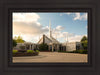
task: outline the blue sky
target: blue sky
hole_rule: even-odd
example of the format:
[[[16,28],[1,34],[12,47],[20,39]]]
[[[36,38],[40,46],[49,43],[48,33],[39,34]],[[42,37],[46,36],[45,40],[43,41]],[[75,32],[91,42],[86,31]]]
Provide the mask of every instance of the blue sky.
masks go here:
[[[52,28],[54,28],[58,25],[60,25],[64,27],[64,30],[62,31],[65,31],[76,34],[80,35],[87,34],[87,27],[86,29],[87,24],[87,20],[73,20],[73,19],[72,15],[67,15],[63,13],[37,13],[39,14],[41,18],[39,20],[40,23],[45,26],[49,24],[49,19],[51,22]],[[82,16],[84,13],[81,13]],[[64,15],[59,15],[62,14]]]
[[[49,13],[29,12],[31,13],[27,12],[29,13],[14,12],[13,15],[13,37],[21,35],[19,36],[22,36],[23,39],[28,42],[32,42],[37,43],[42,36],[44,34],[48,36],[49,34],[49,21],[51,22],[52,34],[53,37],[57,39],[57,40],[61,42],[65,42],[66,40],[66,36],[68,36],[68,41],[71,42],[75,42],[80,41],[83,36],[86,35],[87,37],[87,27],[88,29],[87,24],[88,20],[86,19],[88,19],[87,15],[89,15],[85,12],[82,13],[78,12],[65,12],[61,13],[61,12],[56,13],[58,12],[54,13]]]

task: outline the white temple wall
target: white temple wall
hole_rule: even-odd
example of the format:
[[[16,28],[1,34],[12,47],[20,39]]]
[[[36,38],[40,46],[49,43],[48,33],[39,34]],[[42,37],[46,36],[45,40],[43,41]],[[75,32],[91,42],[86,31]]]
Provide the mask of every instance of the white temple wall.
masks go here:
[[[26,47],[25,43],[17,43],[16,47],[12,48],[18,50],[20,49],[20,46],[25,46],[25,50],[26,48]],[[35,46],[36,48],[35,44],[29,44],[29,48],[30,50],[34,50]]]
[[[76,50],[76,42],[70,42],[72,43],[67,43],[66,46],[66,51],[72,51]]]
[[[25,46],[24,43],[17,43],[16,47],[12,48],[15,49],[20,49],[20,46]]]

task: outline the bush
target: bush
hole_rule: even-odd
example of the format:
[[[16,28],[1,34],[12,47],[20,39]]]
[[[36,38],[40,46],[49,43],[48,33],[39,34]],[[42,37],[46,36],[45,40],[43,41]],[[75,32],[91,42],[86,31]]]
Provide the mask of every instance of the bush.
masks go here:
[[[17,53],[19,51],[17,50],[13,50],[13,54]]]
[[[89,53],[88,52],[87,50],[76,50],[72,52],[76,53],[85,54]]]
[[[83,54],[87,54],[88,52],[88,50],[79,50],[79,53]]]
[[[39,50],[36,50],[36,52],[39,52]]]
[[[45,43],[43,43],[39,45],[39,50],[42,51],[48,51],[48,45]]]
[[[27,51],[25,50],[18,50],[18,52],[19,52],[23,53]]]
[[[57,51],[60,52],[71,53],[78,53],[83,54],[87,54],[89,52],[86,50],[75,50],[73,51]]]
[[[25,46],[20,46],[21,49],[25,49]]]
[[[27,50],[27,53],[34,53],[34,51],[32,50]]]

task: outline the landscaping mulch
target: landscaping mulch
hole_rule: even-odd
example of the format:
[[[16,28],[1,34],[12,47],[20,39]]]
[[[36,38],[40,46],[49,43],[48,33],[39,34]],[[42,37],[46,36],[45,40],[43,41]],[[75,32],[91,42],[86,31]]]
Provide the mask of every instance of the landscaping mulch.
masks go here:
[[[24,53],[20,52],[16,52],[18,53],[13,54],[13,57],[24,56],[35,56],[39,54],[38,52],[33,53],[29,53],[25,52]]]

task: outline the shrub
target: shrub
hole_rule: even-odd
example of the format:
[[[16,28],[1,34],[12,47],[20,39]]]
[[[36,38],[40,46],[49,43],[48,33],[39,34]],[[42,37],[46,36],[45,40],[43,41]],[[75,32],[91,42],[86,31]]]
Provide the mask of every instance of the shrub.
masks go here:
[[[87,54],[88,52],[88,50],[79,50],[79,53],[83,54]]]
[[[39,52],[39,50],[36,50],[36,52]]]
[[[23,53],[27,51],[25,50],[18,50],[18,52],[19,52]]]
[[[88,53],[88,50],[76,50],[72,51],[58,51],[60,52],[71,53],[75,53],[86,54]]]
[[[58,52],[61,52],[59,49]]]
[[[20,46],[21,49],[25,49],[25,46]]]
[[[27,53],[34,53],[34,51],[32,50],[27,50]]]
[[[78,53],[83,54],[87,54],[88,51],[86,50],[76,50],[71,53]]]
[[[13,54],[17,53],[19,51],[17,50],[13,50]]]
[[[42,51],[48,51],[48,45],[45,43],[43,43],[39,45],[39,50]]]

